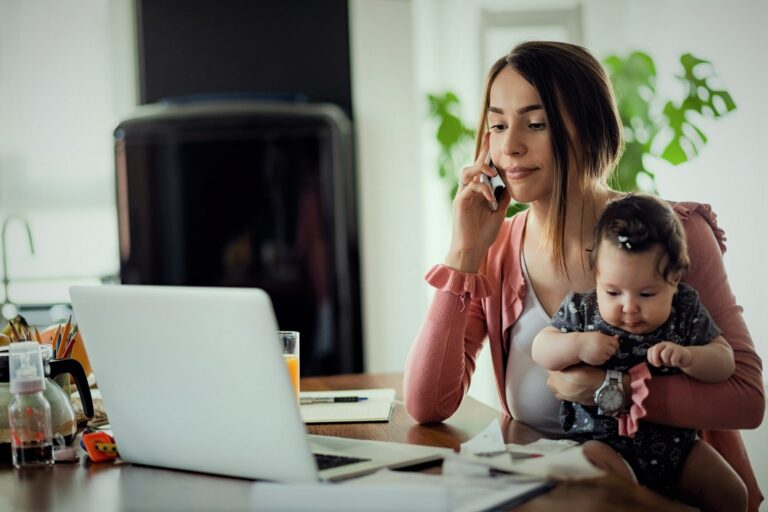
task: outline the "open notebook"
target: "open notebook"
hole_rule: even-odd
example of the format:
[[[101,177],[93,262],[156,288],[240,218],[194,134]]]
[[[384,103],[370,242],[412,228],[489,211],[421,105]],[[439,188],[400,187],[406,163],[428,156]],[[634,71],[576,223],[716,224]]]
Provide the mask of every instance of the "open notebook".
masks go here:
[[[390,388],[379,389],[346,390],[340,391],[316,391],[300,393],[302,399],[311,398],[327,398],[353,396],[365,397],[366,400],[355,402],[316,403],[301,405],[301,416],[305,423],[338,423],[361,422],[389,422],[394,405],[395,390]]]

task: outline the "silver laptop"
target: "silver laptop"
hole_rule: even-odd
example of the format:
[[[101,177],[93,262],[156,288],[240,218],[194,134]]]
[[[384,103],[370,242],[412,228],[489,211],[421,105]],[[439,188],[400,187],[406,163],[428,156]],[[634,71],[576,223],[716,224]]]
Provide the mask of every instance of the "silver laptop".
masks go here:
[[[450,450],[423,446],[308,435],[302,422],[276,333],[278,328],[269,296],[260,289],[127,286],[70,287],[71,299],[121,458],[134,463],[248,478],[290,482],[344,479],[386,467],[401,467],[437,460]],[[329,462],[338,466],[323,469]],[[323,462],[318,467],[318,453]]]

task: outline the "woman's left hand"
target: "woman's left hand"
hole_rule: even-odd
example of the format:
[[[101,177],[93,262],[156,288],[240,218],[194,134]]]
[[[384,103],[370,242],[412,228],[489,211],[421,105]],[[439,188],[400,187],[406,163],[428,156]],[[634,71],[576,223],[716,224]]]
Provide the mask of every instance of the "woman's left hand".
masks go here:
[[[605,371],[596,367],[585,365],[576,365],[560,371],[548,371],[547,385],[558,400],[563,400],[578,403],[584,405],[595,405],[594,398],[594,394],[597,388],[601,385],[605,378]]]

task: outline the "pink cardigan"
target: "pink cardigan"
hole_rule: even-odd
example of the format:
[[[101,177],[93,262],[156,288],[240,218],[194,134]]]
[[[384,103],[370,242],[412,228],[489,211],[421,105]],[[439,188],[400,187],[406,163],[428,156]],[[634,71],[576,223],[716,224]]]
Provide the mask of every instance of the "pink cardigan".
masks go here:
[[[437,290],[419,334],[411,348],[406,364],[404,385],[407,410],[414,419],[422,423],[444,421],[457,410],[469,386],[479,352],[488,336],[498,393],[503,411],[511,417],[505,394],[506,366],[510,343],[510,328],[517,320],[523,307],[526,289],[519,261],[519,254],[527,211],[504,222],[496,240],[490,249],[480,273],[463,273],[441,265],[434,266],[425,278]],[[734,350],[737,370],[726,383],[708,384],[680,375],[651,378],[644,366],[632,372],[633,403],[629,423],[642,418],[664,424],[701,429],[700,435],[721,453],[743,479],[749,491],[749,510],[757,510],[762,497],[739,433],[736,429],[755,429],[762,421],[765,405],[762,377],[762,365],[728,282],[721,255],[725,250],[723,231],[717,225],[710,206],[696,203],[670,203],[684,224],[691,263],[685,281],[698,291],[704,304]]]

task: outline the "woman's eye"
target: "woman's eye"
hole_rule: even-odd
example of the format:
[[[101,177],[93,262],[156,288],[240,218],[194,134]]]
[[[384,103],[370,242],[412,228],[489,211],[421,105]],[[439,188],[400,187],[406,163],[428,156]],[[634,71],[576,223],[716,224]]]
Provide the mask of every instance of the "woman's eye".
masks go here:
[[[545,129],[546,126],[545,123],[529,123],[529,128],[533,130],[541,130]]]
[[[499,132],[503,130],[504,129],[504,125],[502,124],[494,124],[490,126],[490,130],[493,132]]]

